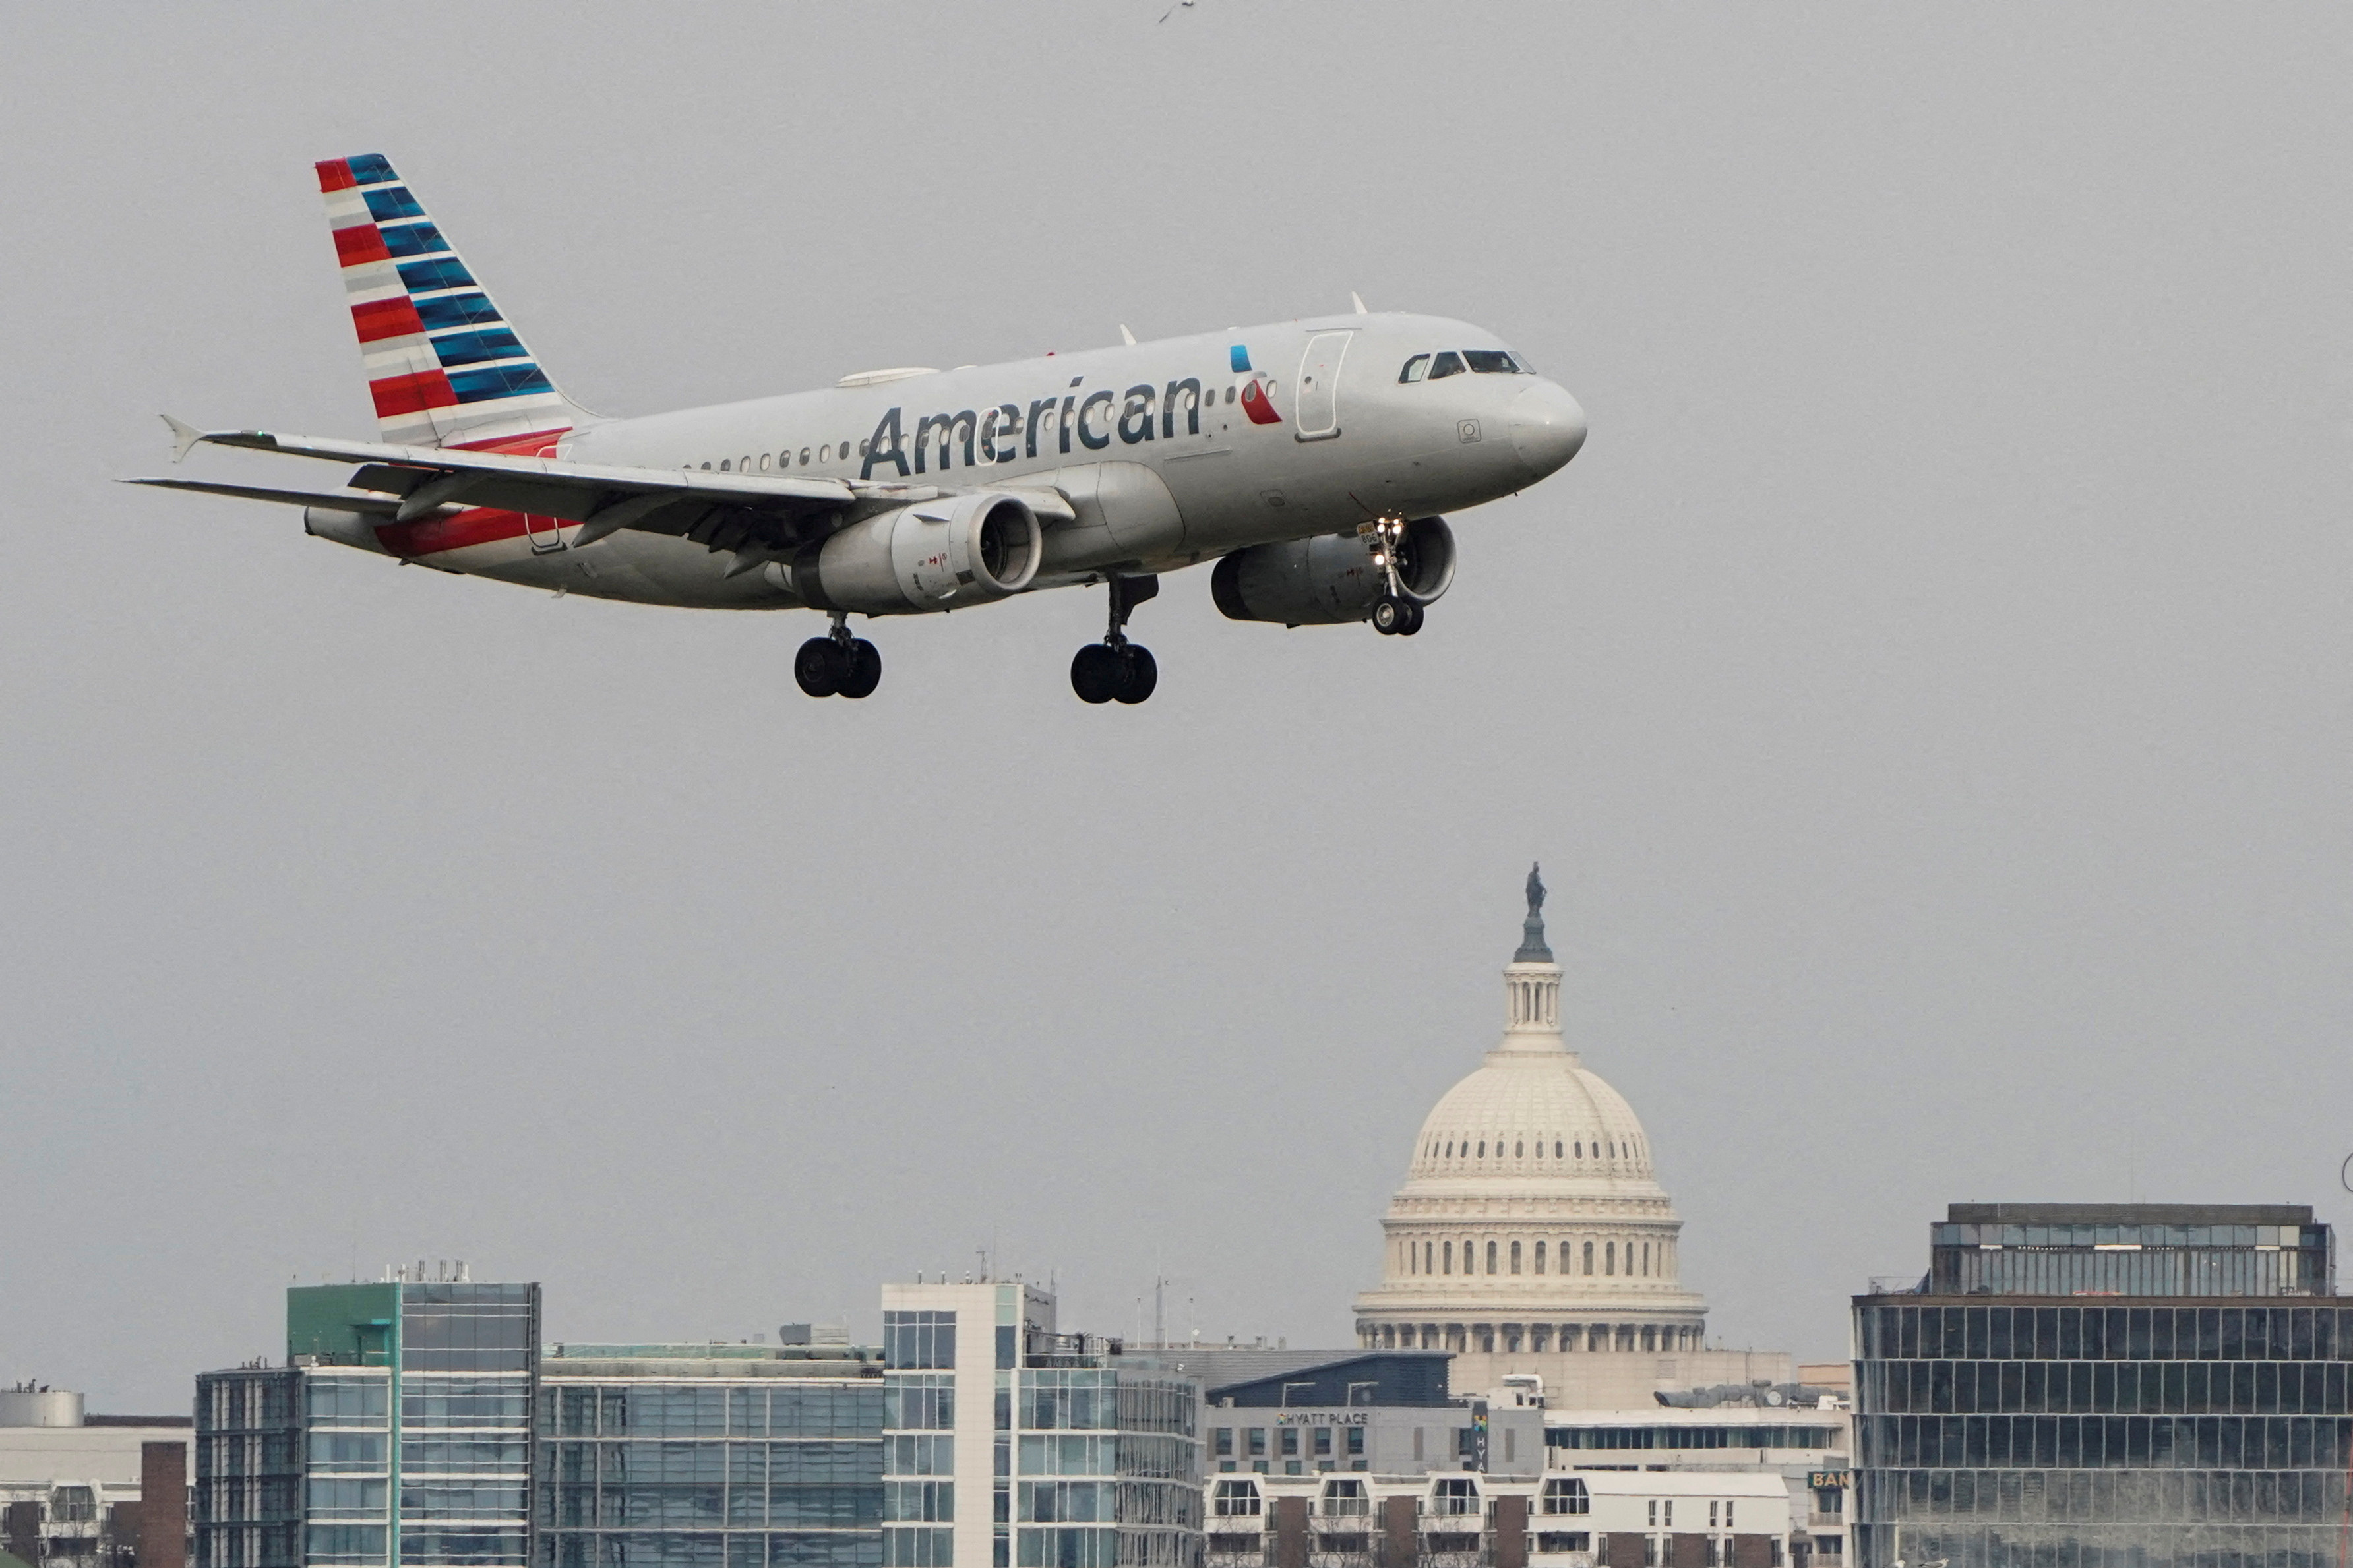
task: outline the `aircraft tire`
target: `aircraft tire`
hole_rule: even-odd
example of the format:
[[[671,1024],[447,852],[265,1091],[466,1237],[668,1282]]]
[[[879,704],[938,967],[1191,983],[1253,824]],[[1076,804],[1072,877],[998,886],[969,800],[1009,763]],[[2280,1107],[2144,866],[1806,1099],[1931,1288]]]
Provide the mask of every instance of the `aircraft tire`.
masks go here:
[[[1115,696],[1120,703],[1133,705],[1147,700],[1156,688],[1157,676],[1156,662],[1148,649],[1139,645],[1130,644],[1120,649],[1120,682]]]
[[[1374,628],[1381,635],[1397,635],[1407,623],[1409,614],[1407,601],[1385,595],[1375,603],[1370,617]]]
[[[848,699],[860,700],[871,695],[878,688],[882,673],[882,666],[878,648],[869,639],[858,638],[849,643],[847,672],[839,688],[839,694]]]
[[[849,670],[839,648],[828,637],[808,638],[798,649],[794,663],[796,681],[807,695],[819,698],[831,696],[841,690]]]
[[[1418,633],[1423,626],[1425,616],[1425,608],[1421,604],[1409,600],[1403,602],[1406,615],[1402,623],[1398,628],[1397,635],[1409,637]]]
[[[1096,643],[1081,647],[1071,663],[1071,677],[1073,690],[1083,702],[1101,705],[1119,695],[1124,684],[1123,662],[1118,649],[1107,644]]]

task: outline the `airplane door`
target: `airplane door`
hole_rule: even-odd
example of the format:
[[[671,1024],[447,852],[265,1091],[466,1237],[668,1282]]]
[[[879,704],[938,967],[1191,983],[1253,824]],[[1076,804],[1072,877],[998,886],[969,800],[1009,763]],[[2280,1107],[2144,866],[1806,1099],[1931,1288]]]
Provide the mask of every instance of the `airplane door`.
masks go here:
[[[1303,441],[1333,438],[1340,435],[1337,394],[1342,363],[1353,335],[1350,330],[1317,333],[1309,340],[1301,363],[1295,403],[1297,413],[1297,439]]]

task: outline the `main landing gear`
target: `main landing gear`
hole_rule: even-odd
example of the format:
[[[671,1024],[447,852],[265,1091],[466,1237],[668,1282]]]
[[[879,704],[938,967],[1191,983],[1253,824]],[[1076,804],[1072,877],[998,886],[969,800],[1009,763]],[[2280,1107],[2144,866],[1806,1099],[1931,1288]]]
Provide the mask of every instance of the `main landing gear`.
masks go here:
[[[1374,559],[1386,574],[1387,592],[1373,606],[1368,619],[1380,635],[1413,636],[1423,626],[1424,605],[1406,594],[1398,566],[1398,555],[1406,546],[1406,529],[1402,519],[1383,519],[1375,531],[1380,542]]]
[[[1099,704],[1114,700],[1124,704],[1141,703],[1151,696],[1157,684],[1156,664],[1148,649],[1128,641],[1123,628],[1135,605],[1156,595],[1159,587],[1156,575],[1112,576],[1109,581],[1110,612],[1106,636],[1103,642],[1083,647],[1072,660],[1071,678],[1074,691],[1085,703]]]
[[[800,647],[794,662],[794,673],[802,691],[812,697],[839,696],[863,700],[877,689],[882,673],[879,651],[870,640],[853,637],[847,627],[847,612],[834,611],[832,630],[827,636],[810,638]]]

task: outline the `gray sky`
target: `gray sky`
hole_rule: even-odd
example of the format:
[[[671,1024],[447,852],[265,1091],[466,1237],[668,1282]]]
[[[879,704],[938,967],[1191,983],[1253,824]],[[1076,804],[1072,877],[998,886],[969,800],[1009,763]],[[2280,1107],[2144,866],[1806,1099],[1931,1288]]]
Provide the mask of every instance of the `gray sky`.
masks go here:
[[[1717,1334],[1813,1358],[1842,1353],[1847,1294],[1925,1263],[1925,1225],[1950,1199],[2311,1201],[2341,1224],[2353,994],[2348,870],[2348,15],[2344,7],[1388,7],[1104,0],[1050,6],[9,7],[0,68],[0,406],[11,504],[0,603],[5,1247],[0,1373],[87,1389],[97,1409],[183,1407],[195,1370],[281,1350],[280,1289],[425,1255],[546,1283],[551,1338],[742,1335],[813,1314],[871,1328],[878,1280],[976,1261],[1061,1278],[1067,1321],[1123,1332],[1159,1267],[1177,1327],[1340,1343],[1420,1117],[1494,1037],[1526,862],[1546,861],[1574,1040],[1645,1118]],[[386,152],[575,396],[627,414],[806,387],[872,365],[958,363],[1328,311],[1347,300],[1463,316],[1504,334],[1590,409],[1586,452],[1537,490],[1457,519],[1463,569],[1419,638],[1227,624],[1195,571],[1137,615],[1163,681],[1144,709],[1082,708],[1064,671],[1103,617],[1091,592],[880,629],[889,676],[871,702],[808,702],[788,668],[814,618],[646,610],[406,570],[304,537],[277,509],[129,492],[111,478],[169,470],[156,416],[360,437],[374,429],[309,163]]]

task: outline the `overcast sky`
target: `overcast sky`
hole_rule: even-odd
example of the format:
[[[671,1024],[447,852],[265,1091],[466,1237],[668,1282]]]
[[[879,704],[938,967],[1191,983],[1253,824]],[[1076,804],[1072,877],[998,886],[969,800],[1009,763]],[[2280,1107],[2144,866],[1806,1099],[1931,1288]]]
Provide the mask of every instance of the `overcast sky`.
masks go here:
[[[426,1256],[544,1284],[550,1339],[743,1336],[811,1316],[873,1331],[878,1281],[978,1262],[1060,1279],[1066,1324],[1124,1333],[1161,1270],[1175,1329],[1340,1345],[1420,1118],[1496,1037],[1527,862],[1545,861],[1572,1039],[1644,1118],[1715,1336],[1812,1358],[1843,1354],[1847,1296],[1926,1262],[1926,1225],[1951,1200],[2300,1201],[2353,1220],[2337,1168],[2353,1144],[2348,535],[2353,17],[2343,6],[1504,7],[1092,0],[1061,5],[8,7],[0,69],[0,406],[9,504],[1,598],[1,1374],[88,1390],[94,1409],[185,1409],[195,1370],[283,1351],[280,1289]],[[788,668],[814,617],[635,608],[413,571],[311,539],[280,509],[125,490],[115,477],[172,471],[157,416],[364,438],[374,428],[310,163],[385,152],[574,396],[621,415],[810,387],[869,366],[962,363],[1325,312],[1365,300],[1487,325],[1575,392],[1592,418],[1584,454],[1531,493],[1456,518],[1462,570],[1418,639],[1226,623],[1195,570],[1136,616],[1163,674],[1146,707],[1082,707],[1065,669],[1103,616],[1092,591],[878,628],[889,674],[867,703],[805,700]],[[180,471],[228,478],[259,460],[212,452]]]

